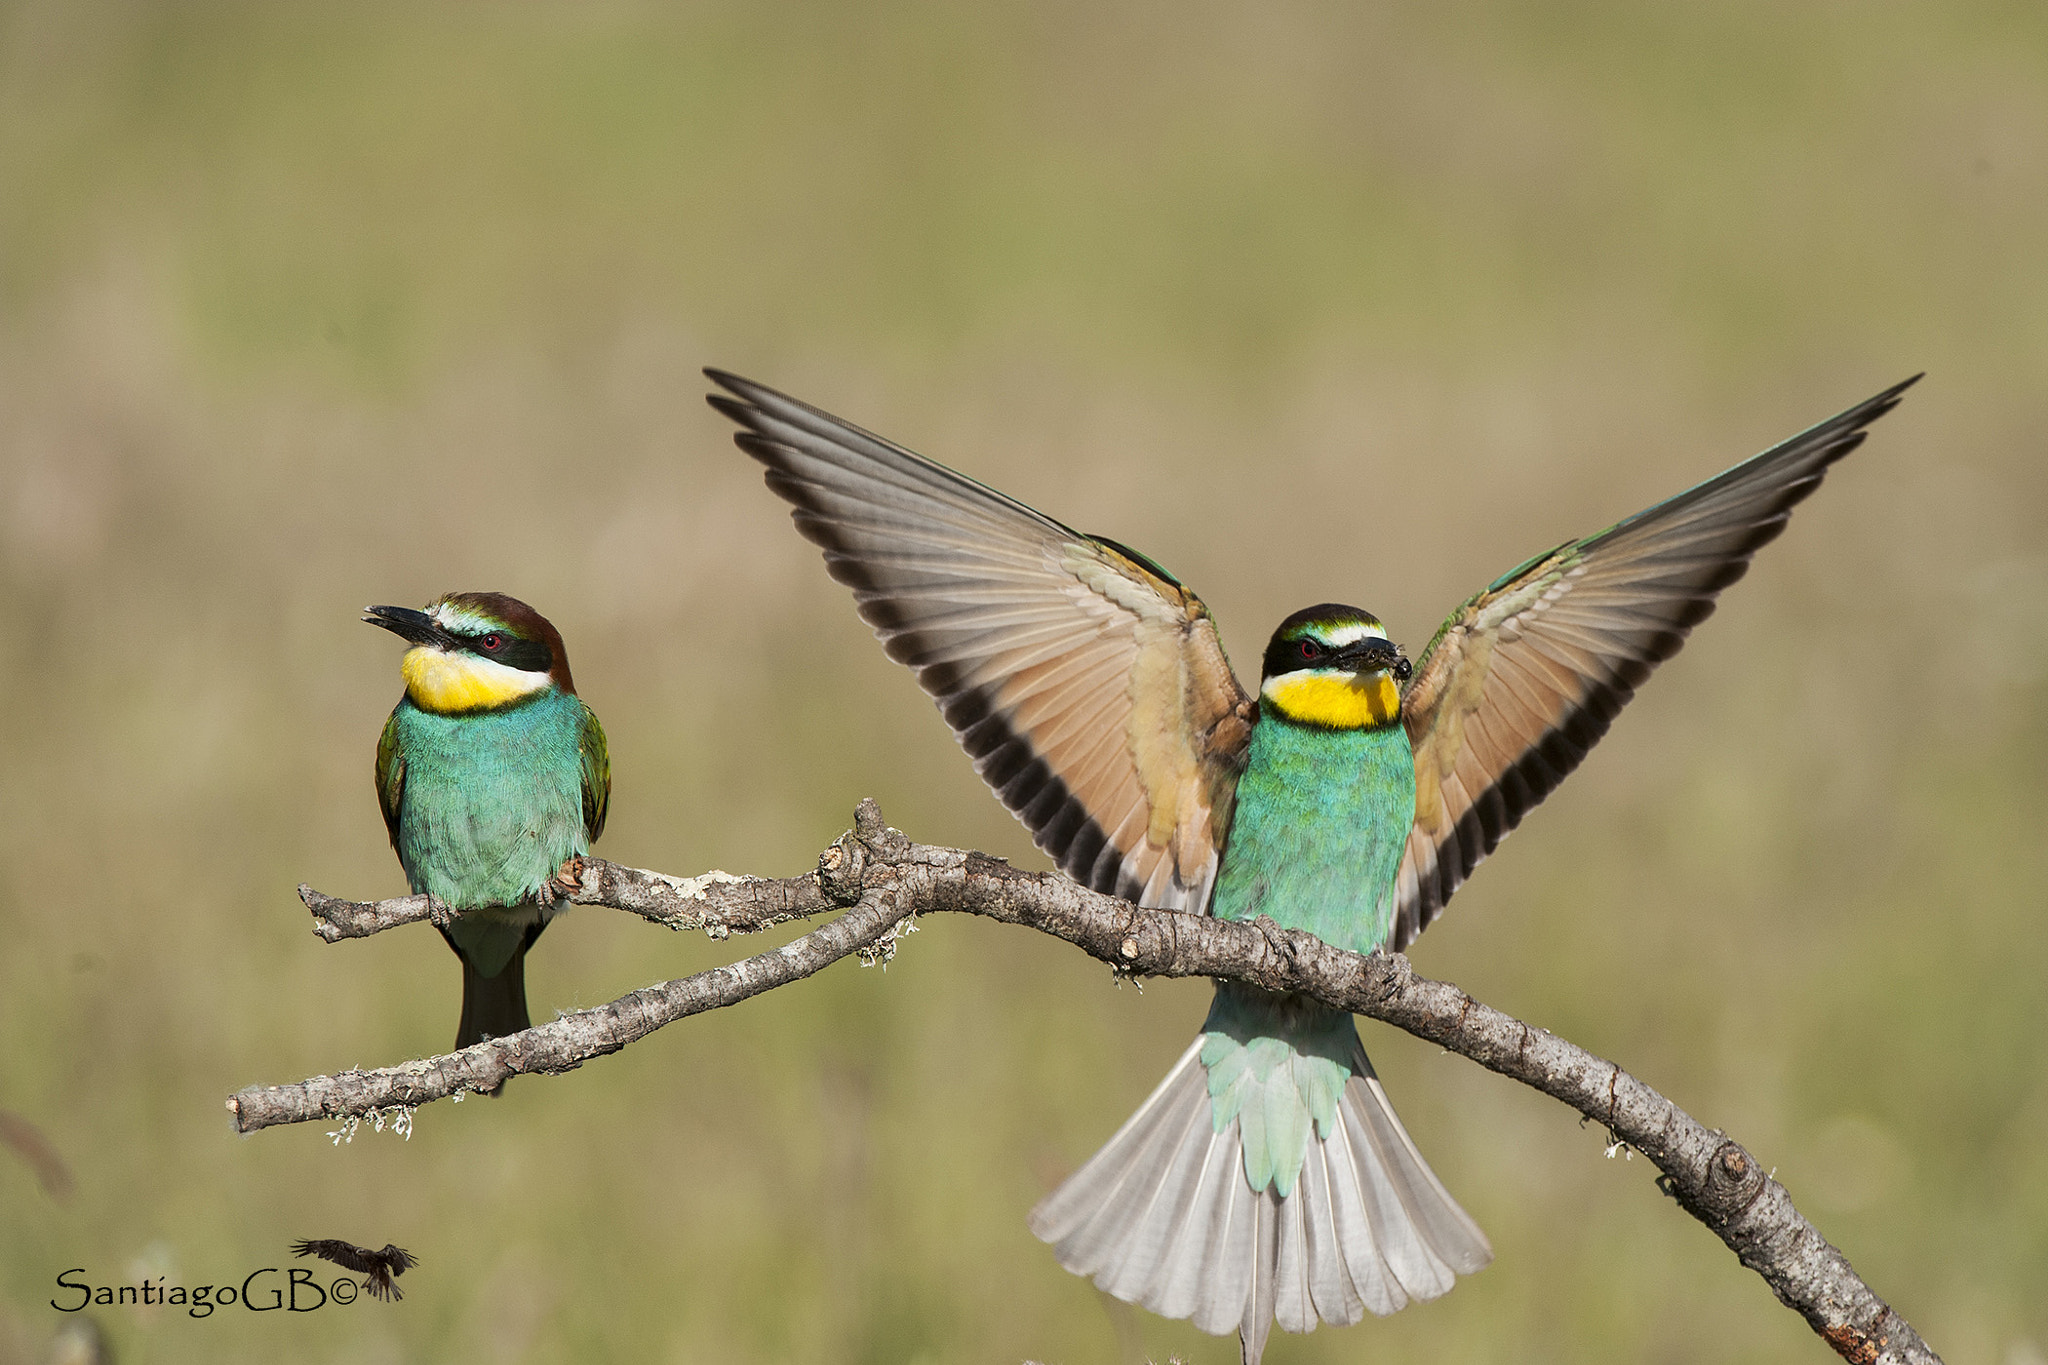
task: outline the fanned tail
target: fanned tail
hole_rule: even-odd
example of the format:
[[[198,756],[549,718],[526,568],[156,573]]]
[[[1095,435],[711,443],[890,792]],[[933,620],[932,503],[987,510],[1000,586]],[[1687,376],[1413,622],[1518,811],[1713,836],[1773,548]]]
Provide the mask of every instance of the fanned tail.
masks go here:
[[[1095,1156],[1031,1212],[1030,1228],[1071,1272],[1091,1277],[1106,1292],[1169,1318],[1185,1317],[1210,1334],[1240,1333],[1246,1365],[1256,1365],[1272,1324],[1294,1332],[1309,1332],[1321,1321],[1344,1326],[1440,1295],[1493,1258],[1487,1239],[1427,1166],[1397,1118],[1353,1031],[1347,1080],[1327,1140],[1311,1132],[1300,1177],[1287,1197],[1249,1187],[1239,1117],[1217,1132],[1199,1037],[1144,1104]]]

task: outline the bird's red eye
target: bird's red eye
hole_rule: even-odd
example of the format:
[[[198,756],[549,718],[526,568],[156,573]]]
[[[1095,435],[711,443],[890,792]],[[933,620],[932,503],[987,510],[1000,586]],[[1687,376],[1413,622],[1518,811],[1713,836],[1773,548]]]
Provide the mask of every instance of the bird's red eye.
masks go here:
[[[502,647],[504,640],[500,634],[491,633],[484,636],[481,643],[486,650],[496,651]]]
[[[1323,651],[1321,646],[1315,641],[1308,639],[1302,639],[1297,644],[1297,649],[1302,659],[1311,660],[1318,658]]]

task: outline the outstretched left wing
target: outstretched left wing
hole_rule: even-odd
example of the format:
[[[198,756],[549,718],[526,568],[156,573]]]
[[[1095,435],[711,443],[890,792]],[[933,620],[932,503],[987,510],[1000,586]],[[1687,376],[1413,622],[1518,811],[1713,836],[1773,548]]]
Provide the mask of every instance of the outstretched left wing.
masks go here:
[[[1256,708],[1231,673],[1206,606],[1157,565],[1113,542],[1077,532],[987,487],[794,399],[730,374],[706,371],[736,398],[712,394],[710,404],[740,425],[738,446],[766,466],[769,487],[792,504],[798,530],[824,549],[829,572],[854,590],[857,606],[893,658],[911,667],[992,789],[1067,873],[1085,885],[1157,908],[1205,910]]]
[[[1657,664],[1678,651],[1690,629],[1713,611],[1717,594],[1745,574],[1751,555],[1781,532],[1794,506],[1818,487],[1828,467],[1861,444],[1867,425],[1891,410],[1916,376],[1742,464],[1593,536],[1567,543],[1511,571],[1458,609],[1431,640],[1403,697],[1403,716],[1414,750],[1417,786],[1416,815],[1397,880],[1391,948],[1401,950],[1425,928],[1484,857],[1575,768]]]

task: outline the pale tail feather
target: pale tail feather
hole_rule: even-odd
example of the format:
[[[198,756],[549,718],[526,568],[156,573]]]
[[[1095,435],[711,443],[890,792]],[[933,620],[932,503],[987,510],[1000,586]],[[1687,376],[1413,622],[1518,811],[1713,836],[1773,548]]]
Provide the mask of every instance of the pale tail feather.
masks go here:
[[[1268,1190],[1254,1196],[1255,1221],[1251,1237],[1253,1266],[1250,1288],[1241,1310],[1239,1328],[1242,1365],[1258,1365],[1275,1315],[1274,1273],[1278,1256],[1278,1203]]]
[[[1476,1271],[1492,1259],[1486,1238],[1430,1171],[1395,1115],[1361,1047],[1357,1048],[1329,1140],[1312,1138],[1294,1194],[1284,1199],[1248,1188],[1237,1121],[1215,1133],[1199,1037],[1146,1102],[1093,1158],[1033,1210],[1029,1223],[1035,1235],[1052,1244],[1062,1265],[1114,1295],[1167,1317],[1187,1317],[1207,1333],[1240,1332],[1245,1360],[1255,1365],[1275,1319],[1285,1331],[1309,1331],[1321,1322],[1346,1325],[1448,1292],[1458,1274]]]

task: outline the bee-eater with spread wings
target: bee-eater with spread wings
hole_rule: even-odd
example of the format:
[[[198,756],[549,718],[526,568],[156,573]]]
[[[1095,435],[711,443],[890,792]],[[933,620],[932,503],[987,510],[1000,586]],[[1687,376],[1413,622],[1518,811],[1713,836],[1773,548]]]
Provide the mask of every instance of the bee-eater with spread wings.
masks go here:
[[[989,785],[1065,872],[1087,886],[1153,907],[1246,921],[1260,914],[1354,952],[1405,948],[1514,826],[1578,764],[1655,666],[1672,654],[1823,477],[1897,401],[1911,379],[1645,512],[1531,558],[1458,607],[1412,666],[1368,611],[1329,603],[1294,613],[1270,637],[1255,695],[1236,682],[1204,603],[1155,562],[1107,538],[1080,533],[932,461],[756,383],[707,370],[728,393],[709,400],[743,429],[736,435],[894,658],[912,668]],[[1091,1160],[1032,1212],[1031,1226],[1067,1267],[1114,1295],[1213,1333],[1240,1332],[1245,1361],[1257,1362],[1272,1323],[1298,1333],[1437,1297],[1492,1258],[1487,1239],[1429,1169],[1390,1107],[1349,1015],[1311,1000],[1221,982],[1201,1033],[1150,1098]]]

